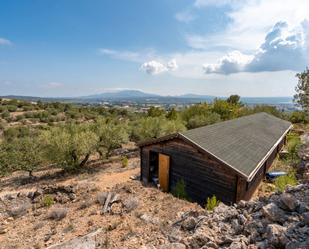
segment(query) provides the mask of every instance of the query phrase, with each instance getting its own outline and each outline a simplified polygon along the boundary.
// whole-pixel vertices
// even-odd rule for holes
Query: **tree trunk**
[[[87,154],[80,164],[79,167],[83,167],[87,162],[90,156],[90,154]]]

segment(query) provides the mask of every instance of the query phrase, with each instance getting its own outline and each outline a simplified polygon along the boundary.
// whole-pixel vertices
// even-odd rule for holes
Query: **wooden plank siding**
[[[142,154],[143,159],[152,151],[170,156],[170,190],[174,189],[178,181],[183,179],[186,185],[186,192],[192,200],[204,205],[208,196],[209,197],[215,195],[222,201],[229,204],[235,202],[236,190],[236,174],[230,169],[221,164],[192,146],[177,138],[171,140],[165,141],[147,146],[142,147]],[[142,179],[149,179],[146,171],[150,168],[145,161],[141,163],[142,168],[145,167],[142,171]]]

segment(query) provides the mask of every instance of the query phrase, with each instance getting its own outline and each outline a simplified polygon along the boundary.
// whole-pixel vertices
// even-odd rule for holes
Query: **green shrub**
[[[301,111],[295,111],[293,112],[292,112],[289,118],[290,122],[295,123],[301,123],[305,124],[309,123],[309,119],[308,114],[305,113],[307,112]]]
[[[297,180],[294,172],[290,172],[289,174],[285,176],[281,176],[275,179],[274,183],[277,191],[282,192],[286,189],[287,185],[294,186],[297,184]]]
[[[45,207],[49,207],[53,205],[55,203],[53,197],[50,195],[45,195],[43,198],[42,202]]]
[[[206,206],[205,208],[210,211],[214,210],[214,208],[218,206],[220,202],[221,201],[217,200],[216,196],[214,194],[211,198],[209,197],[208,196]]]
[[[127,167],[129,162],[127,156],[123,156],[121,162],[122,163],[122,167]]]
[[[22,113],[21,115],[16,116],[16,121],[20,121],[26,118],[25,117]]]
[[[1,115],[1,117],[5,119],[9,117],[10,117],[10,115],[9,111],[5,110],[4,110]]]
[[[175,188],[172,190],[172,194],[176,197],[180,199],[190,200],[189,199],[189,197],[185,189],[185,183],[183,179],[179,180],[176,184]]]
[[[301,143],[300,136],[294,133],[291,133],[287,135],[287,149],[289,153],[288,159],[292,160],[293,161],[297,161],[298,157],[297,152],[298,147]]]

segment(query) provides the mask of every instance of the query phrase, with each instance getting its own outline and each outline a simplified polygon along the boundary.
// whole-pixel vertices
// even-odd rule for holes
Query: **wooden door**
[[[159,153],[159,179],[160,189],[161,187],[162,191],[167,192],[169,191],[169,177],[170,161],[170,157],[166,155]]]

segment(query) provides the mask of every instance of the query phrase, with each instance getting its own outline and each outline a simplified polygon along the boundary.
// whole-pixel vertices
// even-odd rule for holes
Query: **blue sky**
[[[158,0],[154,1],[136,0],[125,1],[115,0],[66,0],[62,1],[48,0],[11,1],[0,0],[0,95],[12,94],[44,96],[78,96],[122,89],[135,89],[167,95],[176,95],[184,93],[192,93],[225,96],[236,93],[242,96],[288,96],[293,95],[296,82],[295,74],[309,66],[309,2],[305,0],[286,0],[284,6],[280,0],[246,0],[242,1],[228,0]]]

